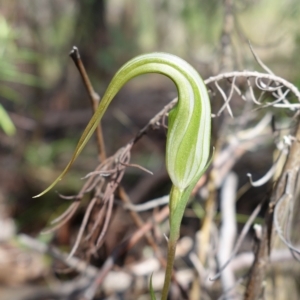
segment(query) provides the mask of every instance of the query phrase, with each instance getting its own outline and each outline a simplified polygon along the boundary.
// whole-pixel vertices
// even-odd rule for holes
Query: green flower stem
[[[166,300],[168,295],[170,283],[171,281],[173,269],[173,267],[175,256],[177,239],[175,240],[171,239],[171,237],[170,236],[168,243],[168,249],[167,264],[165,274],[164,285],[163,287],[161,300]]]
[[[170,215],[169,221],[170,227],[170,233],[168,243],[167,268],[166,266],[164,284],[162,292],[162,300],[166,300],[168,295],[169,288],[172,276],[174,261],[175,257],[176,245],[179,238],[180,232],[180,226],[183,215],[184,209],[182,210],[178,209],[178,205],[183,206],[181,201],[184,191],[182,191],[173,185],[170,194],[170,203],[169,201]]]
[[[165,277],[163,289],[162,294],[162,300],[166,300],[168,295],[169,288],[172,276],[174,261],[175,257],[176,245],[180,235],[180,229],[181,223],[186,206],[190,195],[194,185],[189,186],[186,190],[181,190],[173,185],[170,192],[170,199],[169,203],[170,213],[169,221],[170,227],[170,231],[168,243],[168,248],[167,265],[165,273]]]

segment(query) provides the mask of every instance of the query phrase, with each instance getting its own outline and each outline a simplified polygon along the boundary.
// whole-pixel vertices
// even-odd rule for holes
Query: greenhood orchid
[[[174,108],[169,112],[166,157],[166,162],[167,170],[173,184],[170,194],[170,233],[168,245],[168,261],[163,291],[162,294],[162,299],[167,299],[168,291],[172,273],[176,244],[179,237],[180,225],[186,205],[192,190],[203,173],[207,169],[210,147],[211,125],[211,111],[209,99],[205,84],[195,69],[185,61],[178,57],[170,54],[162,53],[151,53],[136,57],[129,61],[116,73],[108,87],[96,111],[84,131],[81,137],[70,161],[59,177],[45,190],[35,197],[41,196],[47,192],[63,178],[90,138],[113,98],[127,81],[135,77],[147,73],[159,73],[168,77],[173,81],[177,88],[178,94],[178,102]]]

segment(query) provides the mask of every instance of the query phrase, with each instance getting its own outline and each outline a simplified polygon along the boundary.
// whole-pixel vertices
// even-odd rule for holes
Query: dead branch
[[[298,141],[300,138],[300,127],[298,122],[297,131],[295,137],[296,141],[292,145],[290,150],[284,167],[281,173],[281,175],[272,192],[269,202],[268,208],[265,215],[265,222],[262,228],[261,235],[257,243],[257,249],[255,255],[255,260],[246,289],[245,296],[245,300],[254,300],[258,299],[262,296],[264,289],[264,282],[269,261],[269,256],[271,249],[271,244],[273,241],[276,234],[273,227],[274,209],[282,197],[286,195],[287,180],[286,179],[288,174],[292,175],[296,177],[300,164],[300,145]],[[286,214],[288,207],[288,202],[287,200],[284,207],[282,204],[280,211],[280,220],[275,220],[281,225],[283,220],[282,217]],[[294,194],[289,199],[289,201],[296,198]],[[293,186],[292,190],[294,190]]]

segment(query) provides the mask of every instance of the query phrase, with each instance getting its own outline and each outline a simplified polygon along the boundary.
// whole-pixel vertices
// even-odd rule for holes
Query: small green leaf
[[[0,126],[5,133],[10,136],[14,135],[16,131],[16,129],[13,123],[8,114],[1,104],[0,105]]]
[[[149,288],[150,292],[151,300],[156,300],[155,294],[153,289],[152,282],[152,278],[153,274],[151,274],[150,280],[150,284]]]
[[[15,66],[11,65],[6,66],[0,70],[0,80],[22,84],[26,85],[31,86],[43,87],[45,85],[42,80],[34,75],[20,72]]]

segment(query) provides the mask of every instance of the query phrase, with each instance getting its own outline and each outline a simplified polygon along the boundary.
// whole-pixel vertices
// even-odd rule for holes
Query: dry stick
[[[121,151],[118,151],[118,155],[115,156],[115,160],[116,166],[115,168],[116,172],[112,176],[106,187],[104,194],[102,198],[104,205],[103,209],[106,209],[106,211],[104,223],[94,249],[92,250],[94,253],[98,250],[101,245],[101,242],[105,235],[110,219],[112,208],[114,197],[114,193],[121,181],[123,177],[125,171],[125,167],[121,164],[123,159],[125,161],[130,161],[130,153],[131,145],[127,145],[126,147],[121,148]],[[91,230],[90,235],[94,235],[93,234],[96,230],[100,226],[102,218],[102,213],[100,210]]]
[[[234,258],[239,250],[246,236],[250,229],[252,224],[255,220],[255,219],[258,215],[266,201],[266,199],[265,199],[260,203],[259,203],[249,217],[242,230],[236,242],[231,254],[226,263],[222,266],[220,268],[219,272],[215,275],[213,277],[209,278],[212,282],[219,278],[223,271],[229,264]]]
[[[224,101],[225,102],[224,104],[219,111],[217,115],[218,116],[220,116],[223,111],[227,106],[228,110],[228,111],[231,117],[233,118],[233,115],[231,109],[229,105],[229,103],[233,95],[233,93],[235,89],[235,83],[236,77],[233,77],[233,82],[232,80],[230,92],[229,97],[225,96]],[[222,94],[219,86],[217,86],[217,82],[215,82],[215,83],[219,90],[221,95],[223,96],[224,92]]]
[[[105,234],[106,234],[111,216],[112,212],[114,197],[113,193],[112,193],[108,201],[106,214],[103,226],[100,234],[97,240],[95,248],[96,248],[96,250],[100,248],[102,245],[104,241]]]
[[[135,205],[129,204],[129,203],[124,205],[124,209],[131,211],[138,212],[146,211],[151,210],[160,206],[163,206],[169,204],[169,195],[167,195],[151,200],[150,200],[144,203]],[[197,187],[198,189],[198,186]]]
[[[293,198],[295,198],[295,183],[299,170],[297,167],[296,171],[291,174],[287,173],[286,189],[285,194],[278,200],[274,210],[274,227],[276,232],[280,239],[291,251],[294,255],[297,260],[296,253],[300,255],[300,250],[295,247],[291,244],[290,239],[288,232],[283,232],[285,231],[289,231],[288,228],[284,230],[280,223],[283,223],[283,217],[286,213],[287,209],[289,213],[287,217],[288,223],[293,222],[290,213],[291,206],[289,209],[286,208],[287,203],[292,203]],[[292,224],[288,224],[290,228]]]
[[[73,216],[77,210],[80,205],[80,201],[79,201],[72,203],[70,207],[61,215],[62,216],[57,217],[63,220],[61,221],[57,224],[48,229],[42,231],[42,234],[47,234],[55,231],[60,228],[70,220]],[[61,218],[62,217],[64,218]]]
[[[275,161],[272,165],[270,169],[259,179],[255,181],[253,181],[252,176],[250,173],[247,173],[247,175],[249,178],[249,179],[251,186],[256,187],[262,186],[263,185],[267,183],[274,175],[278,166],[280,159],[283,153],[283,151],[281,151]]]
[[[274,74],[271,70],[271,69],[266,66],[255,52],[249,40],[248,43],[252,54],[259,65],[268,73],[274,75]],[[278,89],[278,93],[280,97],[280,98],[284,98],[282,100],[286,103],[288,102],[285,98],[286,95],[282,92],[281,88]],[[278,83],[275,83],[277,87],[278,87]],[[271,82],[268,83],[268,84],[269,85]],[[264,92],[265,91],[261,92],[264,93]]]
[[[78,248],[87,225],[90,215],[98,199],[96,198],[98,197],[94,197],[90,202],[85,212],[84,217],[82,222],[74,244],[72,248],[68,258],[71,258],[75,253],[77,249]]]
[[[272,74],[268,74],[254,71],[249,71],[245,70],[247,71],[236,71],[223,73],[216,76],[213,76],[209,78],[204,81],[206,85],[220,80],[225,79],[236,77],[250,78],[250,77],[269,80],[280,83],[281,84],[292,91],[292,92],[298,99],[300,103],[300,93],[297,87],[291,83],[284,79],[278,76]],[[300,106],[298,103],[297,106],[293,106],[299,108]],[[290,106],[293,107],[292,103]]]
[[[134,144],[139,140],[143,137],[142,136],[146,134],[150,127],[154,128],[158,125],[160,120],[176,105],[178,98],[175,98],[169,103],[158,113],[140,130],[132,140],[132,144]]]
[[[213,169],[210,173],[208,185],[209,196],[205,204],[205,214],[202,225],[200,235],[200,240],[199,244],[200,244],[198,256],[201,263],[204,265],[206,264],[207,256],[211,249],[209,249],[209,245],[210,245],[209,241],[211,237],[211,234],[215,212],[216,202],[215,204],[216,194],[216,190],[215,181],[216,171],[217,170]]]
[[[294,142],[290,150],[287,160],[281,173],[281,175],[274,188],[271,195],[268,208],[265,214],[265,223],[262,228],[261,239],[260,237],[255,255],[255,261],[252,268],[250,276],[245,293],[245,300],[255,300],[260,298],[263,293],[264,289],[263,283],[266,277],[266,273],[271,249],[271,242],[274,234],[273,229],[273,220],[274,208],[285,193],[286,189],[286,178],[287,174],[292,174],[297,171],[297,170],[300,165],[300,142]],[[298,121],[296,136],[296,141],[300,140],[300,126]],[[282,204],[281,211],[286,211]]]
[[[235,209],[236,201],[236,194],[238,182],[238,178],[236,174],[232,172],[230,172],[225,179],[222,187],[221,194],[221,201],[222,223],[219,236],[218,262],[222,267],[230,257],[231,252],[232,252],[236,236],[237,230],[236,213]],[[235,276],[231,266],[228,266],[221,275],[221,279],[223,292],[225,299],[231,299],[235,296],[234,291],[230,289],[235,285]]]
[[[61,198],[74,200],[76,202],[73,202],[67,210],[58,217],[51,222],[52,225],[57,224],[52,227],[42,232],[44,233],[49,233],[54,231],[58,229],[63,226],[66,222],[70,220],[76,212],[79,207],[80,206],[82,197],[88,192],[90,191],[90,187],[93,183],[94,177],[91,176],[83,186],[80,191],[76,196],[66,196],[60,195]],[[102,163],[95,169],[97,170],[103,167]]]
[[[100,96],[95,92],[91,83],[81,59],[79,51],[77,47],[73,46],[73,47],[69,55],[72,59],[77,67],[89,96],[93,110],[93,114],[96,111],[100,100]],[[99,159],[103,162],[106,158],[106,154],[105,147],[102,130],[102,129],[100,122],[96,129],[96,133],[98,149],[99,153]]]
[[[297,237],[297,234],[294,229],[295,227],[298,228],[299,222],[298,216],[299,208],[299,201],[296,202],[299,196],[300,190],[300,170],[298,169],[296,176],[294,180],[294,196],[293,200],[295,201],[290,201],[288,214],[286,228],[286,237],[287,241],[291,244],[292,242],[291,238],[296,235]],[[290,247],[288,247],[292,254],[294,259],[296,259],[299,263],[300,259],[300,256],[295,253],[300,253],[298,252],[293,251],[292,252]],[[300,248],[293,245],[291,245],[295,248],[299,250]]]
[[[211,232],[212,230],[215,212],[216,189],[215,182],[216,170],[213,168],[209,174],[208,187],[209,195],[207,200],[205,204],[205,214],[202,223],[199,239],[199,244],[197,256],[199,261],[202,266],[205,266],[207,259],[208,254],[211,249],[209,249],[209,245],[210,245],[209,241],[211,237]],[[203,283],[198,281],[205,279],[200,277],[199,279],[195,278],[193,282],[191,291],[190,292],[190,299],[194,300],[199,299],[203,297],[204,290],[202,289]]]

